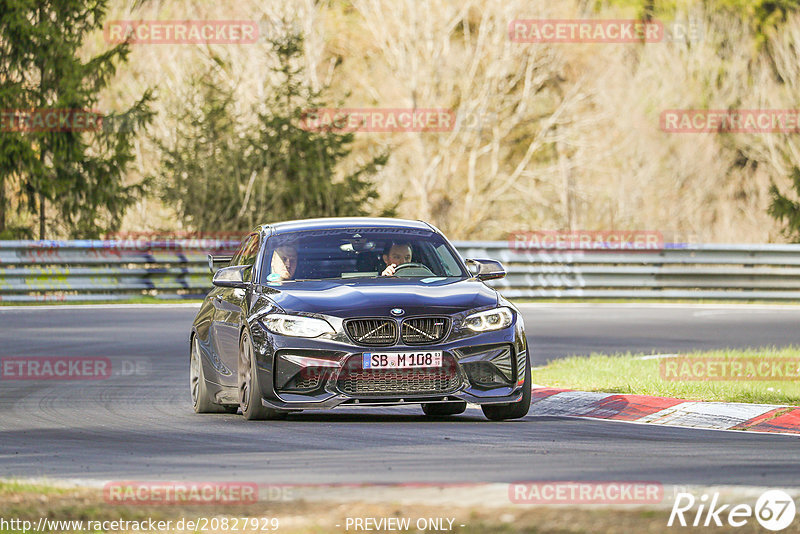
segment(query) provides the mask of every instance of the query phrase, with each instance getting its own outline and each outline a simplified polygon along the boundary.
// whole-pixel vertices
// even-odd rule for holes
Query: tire
[[[202,355],[197,337],[193,336],[191,341],[190,360],[190,389],[192,406],[195,413],[225,413],[231,407],[215,403],[211,395],[208,390],[208,386],[204,375],[204,371],[202,363]]]
[[[456,401],[458,402],[436,403],[422,403],[422,409],[425,415],[435,417],[457,415],[462,413],[466,410],[467,404],[465,401]]]
[[[247,420],[279,419],[286,416],[286,412],[273,409],[263,406],[261,395],[261,389],[259,385],[255,358],[253,356],[253,347],[246,329],[240,338],[237,377],[238,390],[241,412]]]
[[[530,408],[531,400],[531,370],[530,363],[526,358],[525,378],[523,388],[523,396],[521,400],[515,403],[496,405],[484,405],[480,407],[487,418],[493,421],[498,421],[521,418],[526,416]]]

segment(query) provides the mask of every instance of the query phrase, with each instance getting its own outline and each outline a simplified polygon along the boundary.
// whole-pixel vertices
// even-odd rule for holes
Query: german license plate
[[[419,351],[417,352],[375,352],[363,354],[363,369],[399,368],[397,369],[411,368],[442,367],[442,351]]]

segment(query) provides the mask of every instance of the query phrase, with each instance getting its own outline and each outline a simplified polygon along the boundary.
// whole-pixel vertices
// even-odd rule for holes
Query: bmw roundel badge
[[[405,313],[403,309],[399,308],[394,308],[389,312],[394,316],[400,316],[404,314]]]

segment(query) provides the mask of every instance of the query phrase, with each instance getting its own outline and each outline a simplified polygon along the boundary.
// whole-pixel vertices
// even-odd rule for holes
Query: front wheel
[[[484,405],[480,407],[487,418],[494,421],[498,421],[510,419],[518,419],[526,416],[530,408],[531,400],[531,373],[530,362],[526,359],[525,378],[523,388],[523,395],[521,400],[514,403],[499,405]]]
[[[249,334],[245,331],[241,336],[239,348],[238,371],[238,389],[241,412],[247,420],[277,419],[285,416],[286,412],[273,409],[263,406],[258,378],[257,367]]]

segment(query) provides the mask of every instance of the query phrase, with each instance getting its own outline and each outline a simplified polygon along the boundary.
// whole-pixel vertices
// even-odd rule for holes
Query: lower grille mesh
[[[473,363],[468,363],[464,365],[466,371],[471,381],[479,385],[489,386],[490,385],[508,385],[510,381],[503,376],[500,372],[498,372],[492,364],[488,362],[475,362]]]
[[[291,385],[294,389],[305,390],[312,390],[317,389],[320,385],[321,380],[325,372],[325,370],[321,368],[316,368],[310,367],[302,370],[292,381]]]
[[[393,369],[372,369],[362,370],[360,356],[350,358],[340,373],[337,384],[339,389],[346,394],[371,395],[384,395],[426,393],[448,393],[457,389],[461,384],[461,379],[455,362],[451,356],[444,354],[443,359],[443,366],[439,368]]]

